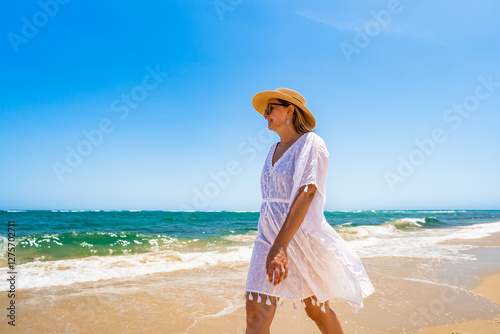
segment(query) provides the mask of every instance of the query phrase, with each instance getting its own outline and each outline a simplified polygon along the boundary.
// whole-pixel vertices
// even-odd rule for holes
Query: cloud
[[[314,12],[307,10],[302,10],[300,11],[296,11],[296,15],[297,14],[313,21],[327,25],[337,30],[346,31],[353,31],[358,25],[362,23],[362,21],[357,22],[349,21],[341,21],[327,14]]]
[[[359,29],[363,30],[363,29],[368,22],[376,20],[370,15],[369,19],[362,20],[358,19],[342,20],[337,15],[326,12],[316,12],[309,10],[300,10],[295,12],[297,14],[308,19],[331,27],[338,31],[355,32]],[[413,38],[430,43],[445,46],[449,45],[446,41],[433,32],[414,26],[406,25],[394,22],[392,18],[387,25],[381,29],[384,33],[392,36]]]

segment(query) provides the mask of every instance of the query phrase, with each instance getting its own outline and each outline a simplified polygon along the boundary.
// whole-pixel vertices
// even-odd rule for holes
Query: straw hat
[[[297,92],[293,90],[285,88],[279,88],[274,91],[264,91],[256,94],[253,98],[252,103],[254,107],[260,114],[264,115],[268,104],[268,100],[275,98],[284,100],[291,103],[295,105],[302,110],[305,118],[312,128],[314,128],[316,124],[315,118],[309,109],[305,105],[305,100],[303,96]]]

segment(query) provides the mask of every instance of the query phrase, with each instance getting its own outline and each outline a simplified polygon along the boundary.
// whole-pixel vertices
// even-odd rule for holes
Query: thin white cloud
[[[340,31],[354,32],[358,29],[362,30],[368,22],[375,20],[374,17],[366,20],[341,20],[333,14],[329,14],[326,12],[315,12],[308,10],[296,11],[296,14],[308,19],[328,26]],[[422,28],[405,26],[396,23],[391,20],[388,25],[387,25],[381,29],[384,33],[396,36],[413,38],[440,45],[447,46],[447,42],[433,32],[422,30]]]
[[[320,13],[314,12],[307,10],[302,10],[295,13],[313,21],[327,25],[335,29],[345,31],[353,31],[358,25],[362,23],[362,21],[357,22],[349,21],[343,21],[337,20],[330,15],[324,13]]]

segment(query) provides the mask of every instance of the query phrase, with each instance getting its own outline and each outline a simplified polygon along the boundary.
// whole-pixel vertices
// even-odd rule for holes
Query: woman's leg
[[[258,293],[252,293],[253,297],[253,301],[249,299],[249,292],[247,291],[246,303],[247,323],[246,334],[265,334],[270,333],[270,328],[276,309],[276,297],[269,296],[269,300],[271,301],[271,305],[266,304],[267,299],[267,295],[261,294],[260,293],[261,301],[260,303],[257,302],[258,298]]]
[[[315,302],[315,305],[312,305],[311,298],[306,298],[304,301],[306,305],[305,309],[307,314],[316,324],[320,330],[324,334],[343,334],[343,330],[339,320],[337,316],[334,311],[330,309],[328,303],[325,303],[326,314],[321,309],[322,305],[318,306],[316,296],[312,296]]]

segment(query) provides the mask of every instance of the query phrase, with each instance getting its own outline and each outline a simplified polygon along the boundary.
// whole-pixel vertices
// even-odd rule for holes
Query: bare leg
[[[259,304],[257,301],[258,297],[258,293],[252,293],[253,297],[253,301],[249,299],[249,292],[247,292],[246,304],[247,322],[246,334],[266,334],[270,333],[270,328],[276,309],[276,297],[270,296],[271,305],[266,304],[267,299],[267,295],[260,294],[262,300]]]
[[[311,298],[306,298],[304,301],[306,305],[306,312],[310,318],[314,321],[320,330],[324,334],[343,334],[343,330],[340,321],[334,311],[330,309],[328,303],[325,304],[326,314],[320,310],[323,305],[317,306],[317,300],[316,296],[312,296],[315,301],[315,305],[312,305]]]

